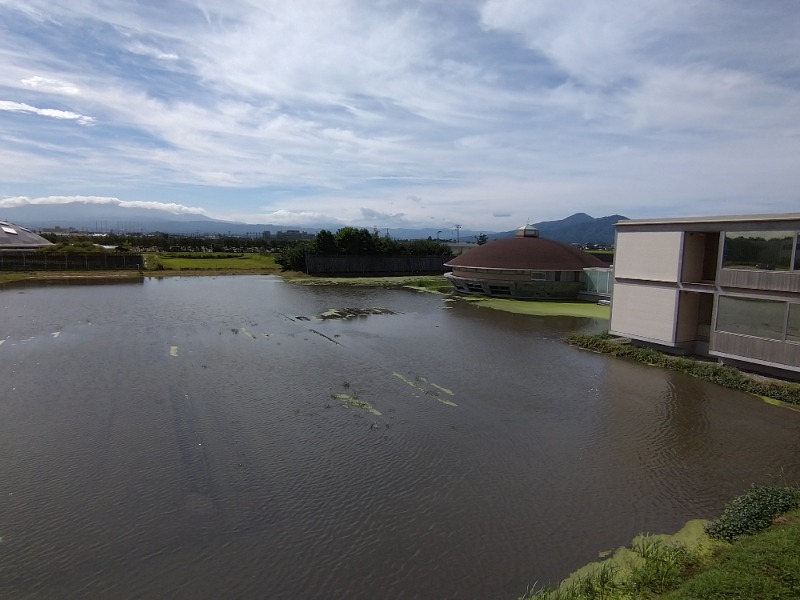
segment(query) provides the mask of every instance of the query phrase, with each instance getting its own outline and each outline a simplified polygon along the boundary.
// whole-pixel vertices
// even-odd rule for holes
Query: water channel
[[[553,582],[641,532],[675,532],[687,519],[717,515],[726,501],[755,482],[800,481],[800,414],[685,376],[571,348],[561,340],[568,332],[600,330],[606,323],[586,319],[513,315],[410,290],[301,286],[268,276],[148,279],[116,285],[63,285],[8,287],[0,293],[0,598],[261,598],[512,599],[535,582]],[[382,307],[393,312],[339,320],[318,318],[326,309]]]

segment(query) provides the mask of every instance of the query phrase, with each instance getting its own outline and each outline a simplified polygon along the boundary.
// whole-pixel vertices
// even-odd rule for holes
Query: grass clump
[[[676,541],[667,543],[655,536],[640,536],[626,549],[617,552],[613,560],[600,563],[587,572],[570,578],[558,586],[530,590],[518,600],[643,600],[653,598],[679,585],[690,570],[697,564],[699,553]],[[619,555],[625,557],[620,560]]]
[[[726,600],[798,600],[800,594],[800,511],[794,511],[781,518],[779,524],[764,531],[750,536],[743,536],[734,543],[721,548],[715,554],[711,562],[668,594],[661,596],[662,600],[690,600],[703,599]]]
[[[529,590],[518,600],[706,600],[798,600],[800,594],[800,486],[754,486],[751,490],[728,503],[719,519],[705,525],[704,530],[692,527],[700,536],[640,536],[627,548],[618,549],[610,559],[584,567],[557,586]],[[689,523],[682,532],[690,529]]]
[[[728,388],[778,400],[791,404],[800,405],[800,385],[783,381],[751,377],[731,366],[684,357],[668,355],[651,348],[641,347],[622,342],[606,333],[597,335],[573,334],[565,338],[569,344],[585,349],[627,358],[649,365],[661,367],[685,373]]]
[[[731,542],[745,535],[750,535],[763,531],[771,526],[775,518],[788,512],[800,508],[800,488],[788,486],[754,486],[750,491],[738,497],[727,504],[721,516],[706,527],[706,532],[713,538]]]

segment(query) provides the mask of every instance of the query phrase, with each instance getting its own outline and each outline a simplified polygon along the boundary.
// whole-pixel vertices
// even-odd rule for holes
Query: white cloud
[[[165,52],[154,47],[150,46],[138,41],[137,41],[130,44],[126,47],[128,51],[136,54],[153,58],[164,61],[177,61],[180,57],[175,52]]]
[[[26,86],[40,91],[68,95],[76,95],[81,92],[76,86],[68,82],[63,81],[51,78],[47,78],[39,76],[34,76],[21,81],[21,83]]]
[[[197,196],[209,212],[290,224],[310,224],[313,219],[370,226],[381,220],[502,227],[518,226],[516,214],[536,220],[560,218],[571,212],[647,214],[671,206],[725,213],[726,201],[752,194],[788,211],[795,202],[800,173],[791,163],[800,152],[800,37],[793,31],[800,9],[793,2],[753,3],[740,0],[669,1],[499,0],[456,2],[333,0],[313,3],[276,0],[230,0],[224,3],[110,3],[103,0],[0,0],[0,20],[12,23],[0,44],[0,110],[6,150],[0,169],[3,193],[35,197],[106,189],[129,197],[152,197],[140,188],[163,190],[160,201]],[[104,127],[53,129],[45,119],[10,119],[12,111]],[[69,107],[40,108],[40,92],[69,96]],[[23,19],[29,27],[14,27],[14,19]]]
[[[140,208],[166,211],[175,214],[190,214],[207,215],[206,209],[196,207],[191,207],[179,204],[154,201],[127,201],[112,197],[84,196],[52,196],[32,198],[23,196],[12,197],[0,199],[0,208],[8,208],[31,205],[66,204],[74,203],[104,205],[114,205],[126,208]]]
[[[10,101],[0,101],[0,111],[17,112],[21,112],[35,114],[61,120],[73,120],[84,126],[93,125],[95,122],[95,118],[72,112],[55,109],[38,108],[27,104]]]

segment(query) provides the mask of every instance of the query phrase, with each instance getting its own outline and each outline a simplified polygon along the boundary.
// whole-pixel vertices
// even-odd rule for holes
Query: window
[[[546,281],[547,277],[546,273],[542,272],[532,272],[531,275],[531,280],[534,281]]]
[[[788,321],[786,339],[793,342],[800,342],[800,304],[790,304],[789,306]]]
[[[490,285],[489,288],[490,294],[495,295],[502,295],[509,296],[511,295],[511,291],[509,286],[494,286]]]
[[[767,300],[721,296],[719,299],[716,330],[725,332],[778,340],[783,340],[787,306],[787,302]]]
[[[797,256],[792,266],[792,260],[796,237],[794,232],[783,231],[761,232],[726,232],[723,255],[723,268],[771,270],[787,271],[798,267]]]

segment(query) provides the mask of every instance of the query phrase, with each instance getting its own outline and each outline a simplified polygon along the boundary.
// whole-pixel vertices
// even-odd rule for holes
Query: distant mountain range
[[[127,233],[142,233],[159,232],[184,235],[199,234],[249,236],[261,235],[266,230],[275,235],[276,231],[297,230],[315,234],[321,229],[336,231],[341,225],[320,223],[311,228],[297,225],[251,224],[220,220],[196,214],[175,214],[166,210],[122,207],[114,204],[98,204],[74,202],[59,204],[32,204],[9,208],[0,208],[0,220],[5,220],[35,230],[46,230],[58,227],[65,229],[73,228],[80,231]],[[570,243],[612,244],[614,240],[614,223],[628,218],[618,215],[594,218],[584,213],[578,213],[561,220],[532,224],[540,230],[540,236]],[[402,229],[390,228],[388,233],[395,239],[430,239],[475,241],[478,235],[485,232],[490,240],[514,236],[514,231],[492,233],[473,230]]]
[[[576,213],[564,219],[555,221],[547,221],[533,224],[539,231],[541,237],[569,243],[583,244],[590,243],[605,245],[613,245],[615,236],[615,224],[619,221],[628,220],[628,216],[616,215],[594,218],[584,213]],[[510,231],[489,235],[489,239],[501,239],[514,236],[515,231]]]

